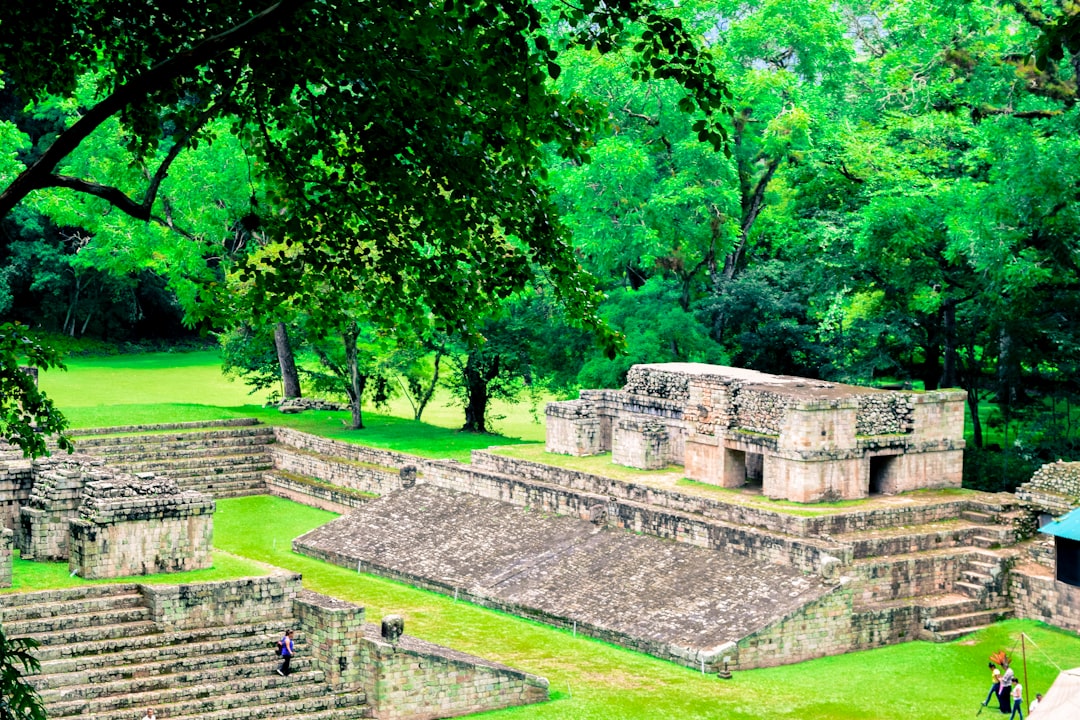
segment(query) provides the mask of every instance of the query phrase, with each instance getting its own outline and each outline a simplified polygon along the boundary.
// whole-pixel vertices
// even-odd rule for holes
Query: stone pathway
[[[764,565],[739,556],[598,526],[575,518],[553,515],[424,484],[385,496],[294,541],[297,551],[328,558],[350,568],[360,562],[387,571],[417,576],[509,606],[517,604],[551,617],[584,624],[654,644],[706,651],[741,638],[828,592],[831,588],[819,579],[779,565]]]

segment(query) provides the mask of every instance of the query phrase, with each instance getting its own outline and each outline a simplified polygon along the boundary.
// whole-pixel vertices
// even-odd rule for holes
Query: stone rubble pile
[[[867,436],[910,433],[915,427],[915,411],[912,396],[889,393],[875,393],[857,397],[858,407],[856,421],[856,436]]]
[[[1055,516],[1063,515],[1080,506],[1080,462],[1064,462],[1060,460],[1054,463],[1045,464],[1033,474],[1032,479],[1018,488],[1016,494],[1019,499],[1031,503],[1040,510]]]

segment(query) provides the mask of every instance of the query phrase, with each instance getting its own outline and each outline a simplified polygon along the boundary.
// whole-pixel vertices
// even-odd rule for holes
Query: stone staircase
[[[1012,522],[1017,510],[1004,505],[976,504],[974,509],[965,509],[955,518],[917,526],[886,528],[833,538],[851,545],[855,559],[849,569],[861,582],[863,593],[856,603],[870,611],[905,605],[912,605],[918,612],[918,634],[921,639],[946,642],[982,629],[998,621],[1012,617],[1005,580],[1014,551],[1009,548],[1017,541]]]
[[[136,585],[99,585],[68,590],[3,596],[0,600],[0,620],[10,637],[31,637],[41,644],[35,653],[41,664],[40,672],[29,678],[45,702],[49,718],[77,717],[92,720],[130,720],[152,706],[159,718],[197,718],[208,720],[303,717],[307,720],[350,720],[372,716],[363,693],[335,694],[325,682],[322,671],[314,668],[304,652],[305,638],[297,636],[298,653],[288,678],[277,675],[273,643],[293,620],[287,617],[274,622],[163,632],[148,616],[148,610]]]
[[[264,474],[274,466],[266,447],[274,441],[273,428],[262,425],[214,427],[207,426],[165,431],[109,436],[91,435],[74,438],[77,451],[100,457],[110,466],[131,474],[150,473],[164,475],[176,481],[182,490],[196,490],[219,498],[264,493],[265,487]]]

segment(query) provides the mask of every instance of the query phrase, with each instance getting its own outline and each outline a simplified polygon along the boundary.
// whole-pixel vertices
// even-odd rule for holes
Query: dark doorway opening
[[[870,495],[881,494],[884,488],[888,486],[887,482],[893,465],[898,457],[894,455],[870,457],[869,480],[868,492]]]

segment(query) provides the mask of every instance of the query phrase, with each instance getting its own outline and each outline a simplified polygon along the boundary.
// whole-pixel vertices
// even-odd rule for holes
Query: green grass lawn
[[[404,398],[395,398],[385,411],[364,407],[364,430],[348,429],[349,412],[308,412],[289,416],[261,406],[266,397],[249,395],[245,385],[222,376],[216,351],[183,353],[163,353],[70,359],[67,371],[51,371],[41,374],[40,386],[54,401],[75,428],[195,421],[254,416],[265,422],[282,425],[336,439],[431,457],[468,461],[470,451],[494,445],[543,440],[543,426],[535,421],[526,405],[514,407],[502,402],[492,403],[492,426],[500,435],[486,435],[458,432],[463,420],[463,409],[450,403],[449,393],[440,392],[425,411],[422,422],[413,422],[411,409]]]

